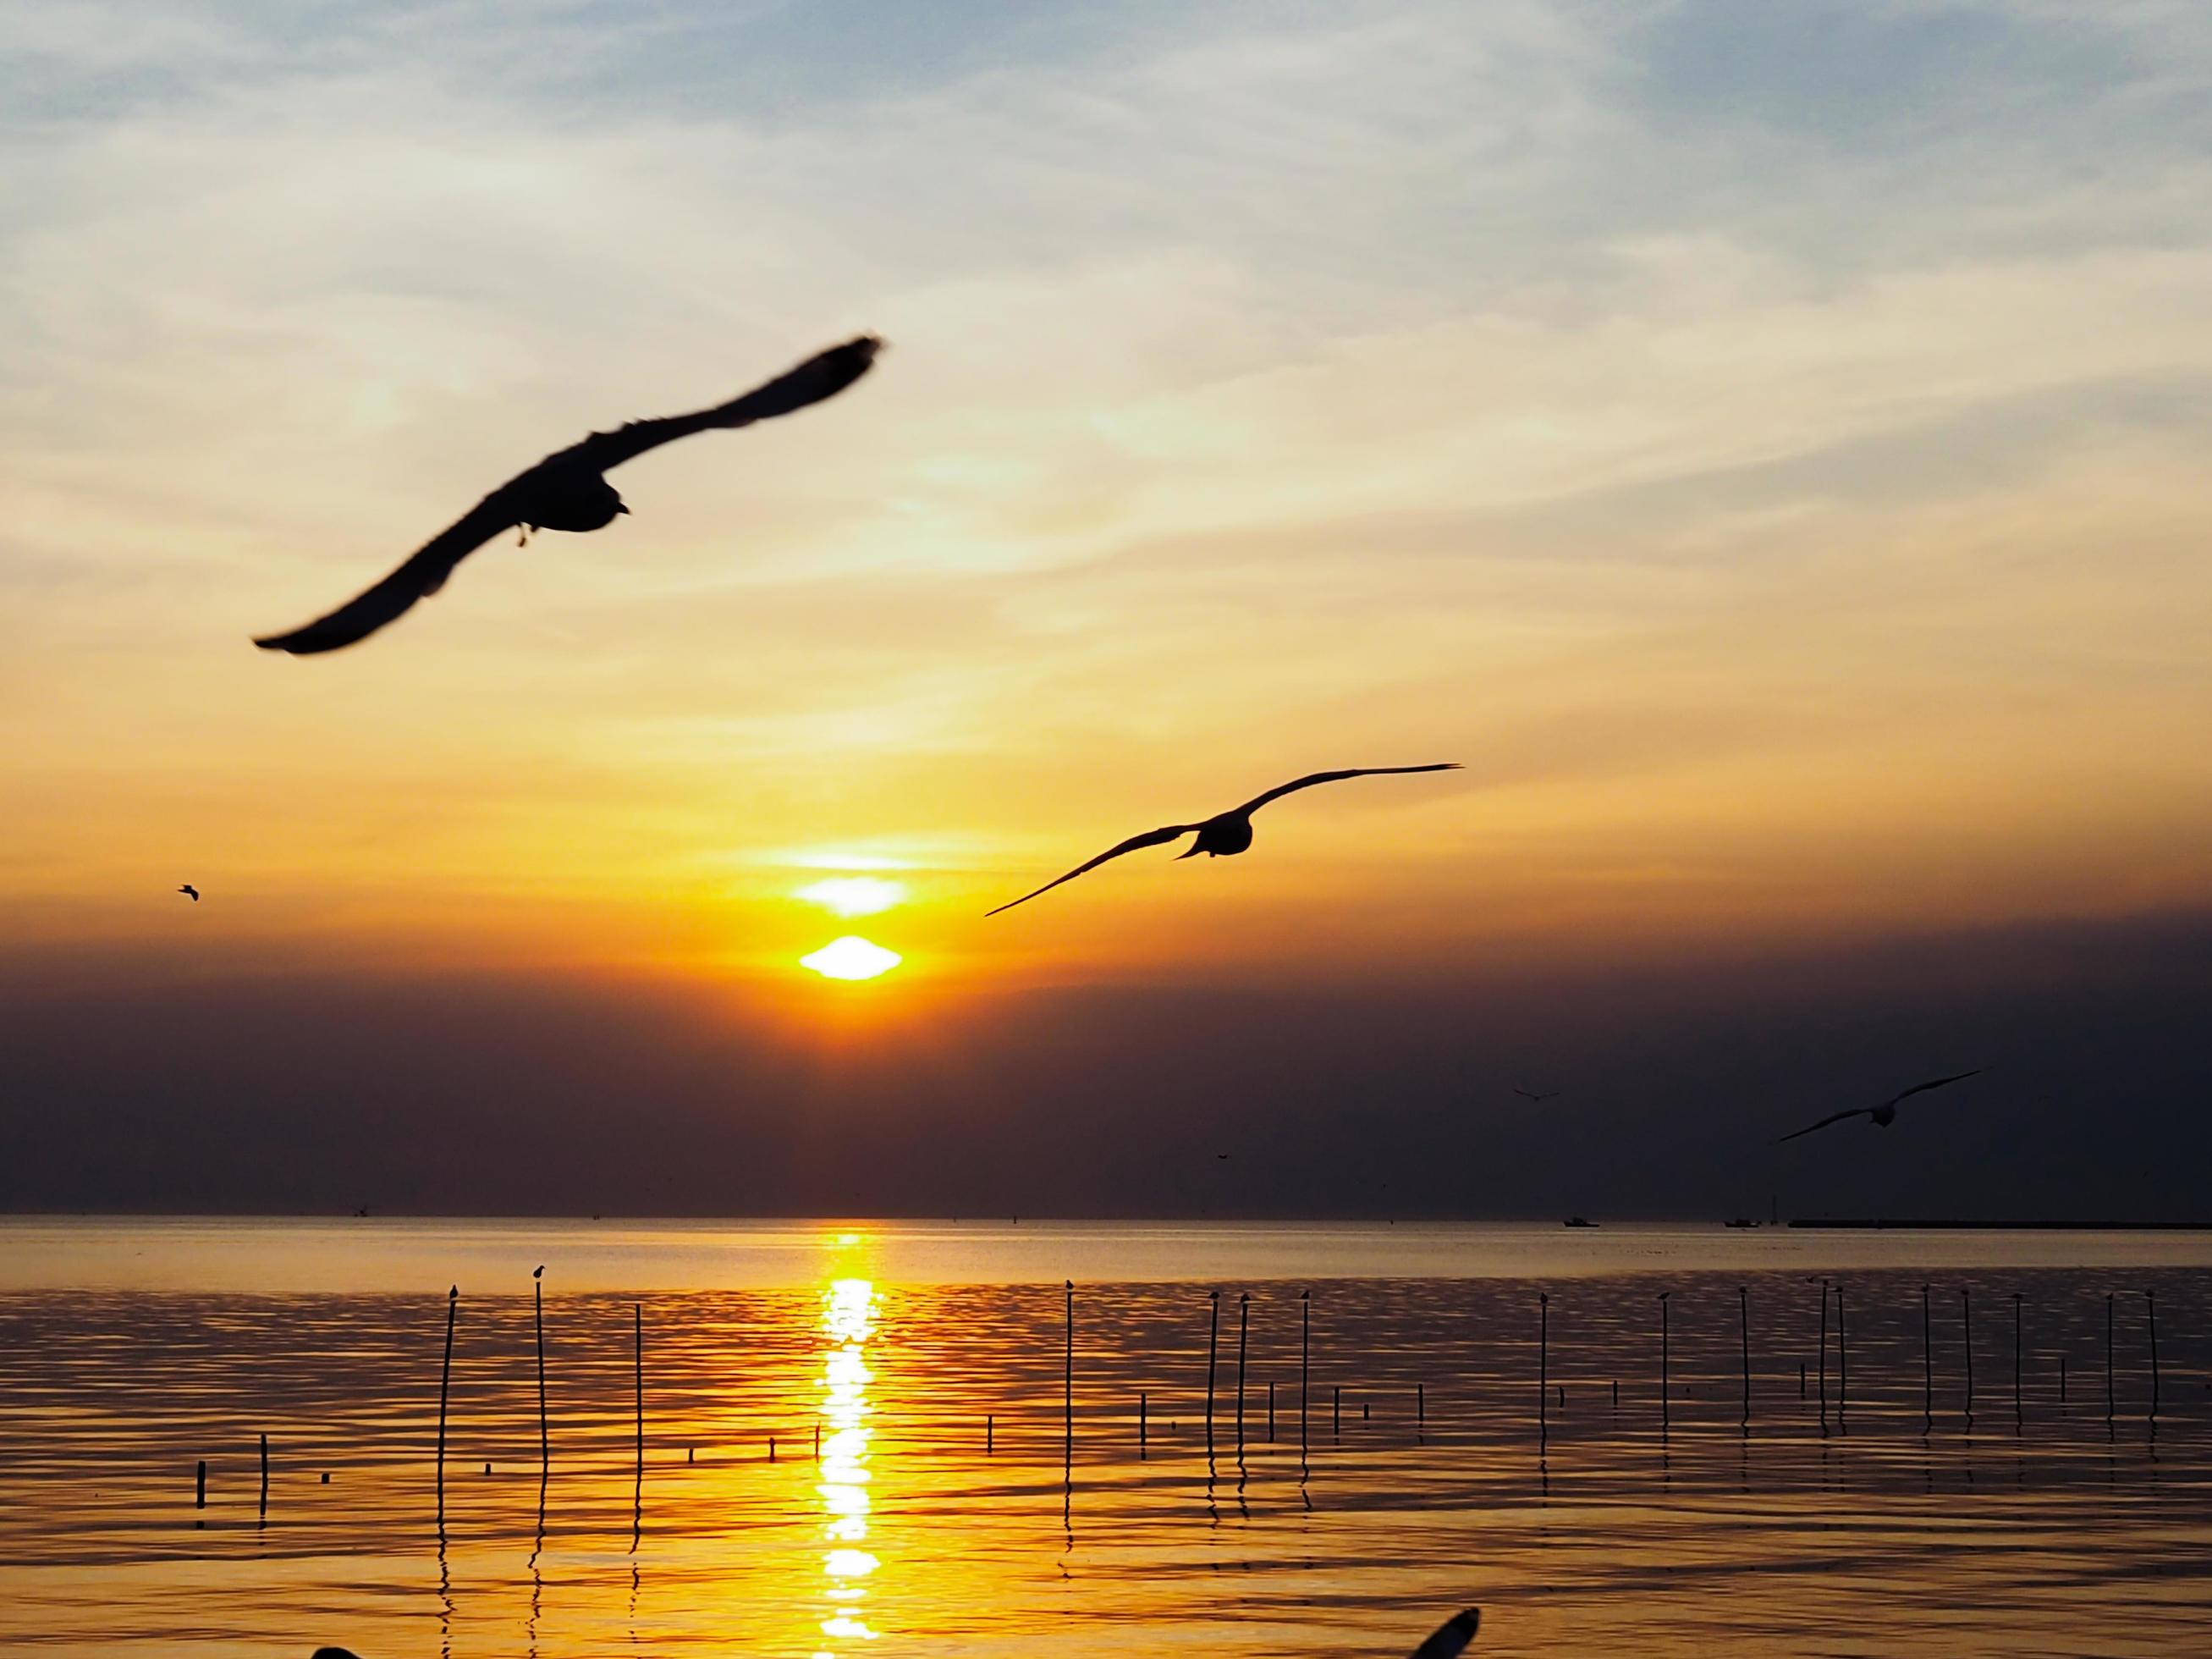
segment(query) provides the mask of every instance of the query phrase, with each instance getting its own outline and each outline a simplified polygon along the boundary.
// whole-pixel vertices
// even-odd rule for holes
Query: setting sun
[[[846,935],[800,959],[801,964],[828,978],[852,981],[876,978],[902,962],[902,956],[856,935]]]

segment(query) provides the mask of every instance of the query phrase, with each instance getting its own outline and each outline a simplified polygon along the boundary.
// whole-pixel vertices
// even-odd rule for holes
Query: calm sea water
[[[341,1642],[374,1659],[428,1656],[1034,1654],[1048,1639],[1105,1655],[1401,1655],[1458,1606],[1485,1607],[1479,1654],[2174,1654],[2212,1651],[2212,1239],[2193,1235],[1850,1234],[1654,1228],[497,1223],[0,1221],[0,1651],[145,1655],[289,1654]],[[436,1452],[449,1286],[458,1281],[441,1509]],[[531,1268],[545,1263],[544,1440]]]

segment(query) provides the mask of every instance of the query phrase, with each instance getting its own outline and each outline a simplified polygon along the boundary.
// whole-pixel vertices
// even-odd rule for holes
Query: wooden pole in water
[[[1332,1428],[1332,1438],[1338,1439],[1340,1436],[1341,1384],[1333,1386]]]
[[[1148,1402],[1146,1395],[1140,1391],[1139,1419],[1139,1452],[1140,1461],[1146,1460],[1147,1449],[1148,1411]]]
[[[2011,1295],[2015,1307],[2014,1369],[2015,1423],[2017,1429],[2023,1420],[2022,1390],[2022,1293],[2015,1291]]]
[[[1065,1304],[1064,1388],[1064,1473],[1072,1469],[1073,1423],[1073,1332],[1072,1280],[1064,1281]]]
[[[1819,1388],[1818,1401],[1820,1420],[1825,1424],[1827,1413],[1826,1375],[1826,1346],[1829,1281],[1825,1278],[1820,1280],[1820,1346],[1818,1370],[1819,1376]]]
[[[1310,1377],[1310,1289],[1301,1291],[1301,1367],[1300,1387],[1300,1445],[1303,1462],[1308,1445],[1307,1412]]]
[[[260,1479],[258,1507],[261,1516],[265,1517],[268,1504],[270,1474],[268,1436],[265,1432],[259,1435],[259,1468]]]
[[[1923,1432],[1932,1427],[1932,1324],[1929,1304],[1930,1285],[1924,1283],[1922,1289],[1923,1304]]]
[[[550,1475],[550,1427],[548,1410],[543,1316],[542,1277],[544,1269],[542,1264],[533,1271],[533,1279],[538,1401],[540,1407],[541,1445],[541,1478]]]
[[[1961,1285],[1960,1290],[1962,1314],[1962,1339],[1965,1358],[1965,1416],[1970,1423],[1973,1415],[1974,1395],[1973,1356],[1971,1322],[1971,1298],[1969,1287]]]
[[[1218,1289],[1209,1290],[1209,1339],[1205,1420],[1206,1446],[1210,1457],[1214,1447],[1214,1433],[1213,1427],[1218,1352]]]
[[[447,1439],[447,1405],[458,1300],[458,1285],[449,1288],[448,1319],[441,1375],[435,1474],[438,1517],[443,1524],[443,1471]]]
[[[2146,1299],[2151,1367],[2152,1388],[2150,1418],[2154,1422],[2159,1412],[2160,1389],[2160,1375],[2155,1320],[2154,1290],[2147,1287],[2143,1293]]]
[[[2106,1368],[2107,1421],[2111,1421],[2114,1415],[2114,1368],[2113,1295],[2108,1292],[2106,1297],[2107,1320]]]
[[[196,1472],[196,1509],[204,1509],[207,1471],[206,1461],[198,1460]]]
[[[1417,1432],[1425,1431],[1425,1383],[1417,1382],[1416,1389],[1417,1423]]]
[[[1275,1382],[1271,1379],[1267,1385],[1267,1440],[1271,1443],[1275,1439]]]
[[[642,1327],[641,1304],[634,1304],[634,1355],[635,1489],[641,1516],[641,1488],[644,1463],[644,1427],[642,1370]]]
[[[1540,1443],[1547,1437],[1548,1400],[1548,1293],[1540,1292]]]
[[[1740,1325],[1741,1348],[1742,1413],[1744,1422],[1747,1423],[1751,1413],[1751,1384],[1748,1338],[1747,1287],[1739,1285],[1740,1310]]]
[[[992,1455],[994,1451],[994,1415],[987,1413],[986,1425],[987,1441],[987,1455]]]
[[[1246,1387],[1246,1368],[1249,1293],[1243,1291],[1240,1295],[1239,1309],[1240,1317],[1235,1415],[1236,1445],[1240,1456],[1245,1445],[1243,1425]]]
[[[1670,1424],[1670,1410],[1668,1378],[1670,1357],[1669,1304],[1670,1291],[1660,1292],[1658,1297],[1662,1315],[1662,1360],[1660,1386],[1662,1436]]]
[[[1847,1411],[1848,1382],[1848,1350],[1844,1288],[1839,1282],[1835,1287],[1835,1295],[1839,1370],[1838,1413],[1839,1423]]]

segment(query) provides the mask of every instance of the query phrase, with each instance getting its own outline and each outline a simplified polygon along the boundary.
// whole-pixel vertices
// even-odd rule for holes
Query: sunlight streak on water
[[[825,1343],[819,1410],[823,1426],[817,1493],[822,1507],[823,1538],[831,1545],[823,1556],[823,1567],[831,1612],[820,1626],[823,1637],[836,1641],[873,1641],[877,1635],[859,1612],[866,1597],[866,1580],[881,1565],[876,1556],[859,1547],[869,1539],[871,1408],[866,1344],[874,1329],[878,1298],[873,1285],[866,1279],[841,1277],[822,1291],[822,1333]],[[835,1646],[822,1650],[817,1659],[835,1659]],[[849,1234],[836,1242],[847,1248],[860,1242]]]

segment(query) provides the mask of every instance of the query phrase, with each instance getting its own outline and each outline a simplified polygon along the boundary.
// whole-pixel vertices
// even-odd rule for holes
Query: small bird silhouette
[[[676,416],[627,422],[613,432],[600,432],[547,457],[495,489],[459,520],[429,541],[391,574],[342,607],[294,631],[255,639],[258,647],[298,655],[330,652],[356,642],[395,620],[419,600],[439,592],[461,560],[498,534],[519,527],[526,543],[531,532],[543,528],[584,533],[603,528],[629,510],[603,475],[614,467],[661,445],[704,430],[744,427],[823,401],[850,386],[868,371],[883,343],[865,335],[820,353],[774,380],[717,407]]]
[[[1413,1653],[1410,1659],[1455,1659],[1470,1643],[1478,1632],[1480,1616],[1479,1608],[1470,1607],[1455,1615],[1430,1636]]]
[[[986,913],[992,915],[1012,908],[1124,854],[1171,842],[1188,833],[1196,832],[1193,845],[1177,857],[1184,860],[1203,853],[1210,856],[1234,856],[1249,848],[1255,837],[1250,816],[1263,805],[1289,793],[1317,785],[1364,776],[1431,772],[1461,769],[1456,763],[1397,767],[1353,769],[1312,774],[1273,788],[1238,806],[1202,822],[1168,825],[1131,837],[1031,892]]]
[[[1980,1073],[1981,1067],[1969,1072],[1936,1079],[1915,1085],[1875,1107],[1848,1109],[1833,1114],[1805,1127],[1780,1138],[1777,1144],[1798,1138],[1849,1118],[1862,1115],[1869,1117],[1874,1126],[1887,1128],[1896,1120],[1896,1106],[1905,1099],[1918,1093],[1948,1085]]]
[[[1556,1091],[1540,1092],[1533,1092],[1516,1087],[1512,1090],[1515,1094],[1534,1103],[1540,1103],[1558,1097],[1561,1091]]]
[[[1231,1154],[1225,1152],[1216,1152],[1217,1160],[1226,1161],[1231,1158]]]
[[[544,1265],[540,1265],[533,1270],[533,1279],[542,1279],[544,1269]]]
[[[201,896],[195,885],[185,884],[179,886],[176,890],[180,894],[187,896],[196,903],[199,902]]]

